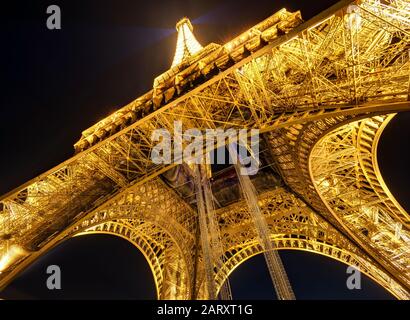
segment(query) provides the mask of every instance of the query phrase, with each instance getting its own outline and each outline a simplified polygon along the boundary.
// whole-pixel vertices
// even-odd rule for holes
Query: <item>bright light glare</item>
[[[200,51],[202,47],[199,43],[194,36],[192,32],[192,26],[186,17],[177,23],[177,29],[178,33],[177,44],[176,50],[172,66],[178,65],[180,63],[185,59],[190,56]]]
[[[26,253],[21,247],[14,245],[12,245],[6,253],[1,257],[0,262],[0,273],[4,272],[12,263],[22,256],[26,254]]]

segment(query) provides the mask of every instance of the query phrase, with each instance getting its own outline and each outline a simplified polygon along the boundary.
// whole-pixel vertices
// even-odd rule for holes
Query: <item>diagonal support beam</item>
[[[200,237],[205,268],[205,281],[209,299],[217,299],[218,294],[217,289],[217,285],[215,279],[215,275],[214,268],[219,269],[223,266],[223,249],[218,225],[213,204],[213,199],[210,184],[203,165],[195,166],[194,179],[196,187],[196,192],[200,232]],[[231,300],[232,296],[228,278],[222,285],[220,291],[220,297],[224,300]]]
[[[274,249],[269,236],[269,231],[267,223],[263,216],[258,203],[258,199],[256,191],[248,175],[243,175],[240,168],[245,169],[239,163],[239,161],[233,161],[243,194],[249,209],[250,214],[256,229],[258,240],[264,250],[264,254],[267,265],[277,296],[279,300],[296,300],[295,296],[278,252]],[[232,159],[238,159],[238,153],[237,155],[236,145],[230,144],[229,147],[229,151]]]

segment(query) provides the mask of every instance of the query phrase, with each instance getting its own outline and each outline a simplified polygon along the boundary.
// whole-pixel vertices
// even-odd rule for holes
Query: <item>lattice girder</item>
[[[144,255],[151,269],[155,283],[156,290],[158,299],[188,299],[190,296],[191,281],[190,277],[192,270],[186,260],[180,247],[176,243],[169,235],[164,227],[140,220],[134,219],[121,219],[117,220],[112,220],[101,223],[75,234],[75,236],[82,236],[90,234],[108,234],[118,236],[123,238],[135,245]],[[188,254],[187,258],[191,258]]]
[[[410,217],[389,192],[381,176],[377,163],[377,147],[378,139],[383,129],[392,116],[387,117],[376,117],[350,123],[340,127],[327,134],[317,142],[311,153],[310,162],[310,169],[315,187],[321,198],[332,213],[355,237],[364,247],[364,243],[397,270],[397,277],[409,286],[410,282],[410,233],[409,229]]]
[[[210,76],[203,67],[210,67],[202,60],[196,61],[188,69],[206,79],[198,84],[192,80],[196,78],[185,70],[176,76],[175,92],[180,93],[166,98],[147,111],[140,112],[138,106],[152,98],[152,93],[133,102],[126,114],[116,112],[111,129],[101,126],[81,140],[75,156],[4,196],[0,200],[0,257],[6,257],[12,247],[21,249],[0,271],[0,287],[7,283],[26,266],[42,254],[86,224],[111,210],[126,212],[170,211],[159,201],[146,208],[141,200],[136,208],[126,208],[130,196],[151,181],[161,183],[156,178],[174,165],[153,164],[151,154],[156,142],[149,139],[154,130],[159,128],[174,132],[174,121],[182,121],[184,129],[233,128],[258,128],[268,139],[274,160],[289,188],[299,195],[341,233],[350,238],[403,286],[409,287],[408,271],[405,267],[406,256],[399,252],[408,229],[408,214],[399,206],[381,180],[374,154],[369,155],[368,144],[372,144],[372,151],[378,138],[365,134],[380,115],[410,110],[409,90],[410,84],[409,26],[410,12],[408,2],[398,0],[390,1],[365,0],[361,1],[343,1],[311,20],[291,30],[297,23],[297,18],[286,28],[273,27],[269,38],[254,50],[240,50],[231,43],[217,49],[226,53],[225,58],[211,63],[221,72]],[[360,130],[371,140],[342,150],[340,160],[354,156],[358,163],[357,188],[366,203],[377,202],[385,213],[383,220],[391,219],[389,233],[395,223],[394,236],[400,238],[400,244],[389,240],[383,236],[377,243],[365,238],[340,217],[318,189],[316,177],[310,166],[312,151],[320,138],[345,123],[372,117]],[[173,212],[172,237],[178,243],[185,242],[184,256],[193,249],[195,216],[179,199],[174,202],[183,213],[180,217]],[[169,195],[166,187],[154,186],[159,194]],[[333,176],[331,165],[327,165],[323,172]],[[158,197],[158,193],[152,193],[143,200]],[[251,48],[245,42],[243,48]]]
[[[275,249],[302,250],[320,254],[355,267],[388,290],[398,298],[409,299],[409,293],[385,272],[363,251],[331,225],[313,211],[301,200],[283,188],[277,188],[259,195],[259,205],[268,222],[271,233],[271,240]],[[133,216],[129,219],[107,220],[116,216],[111,215],[94,222],[94,225],[84,230],[75,230],[73,234],[103,233],[119,235],[135,244],[144,254],[151,267],[157,285],[158,297],[162,299],[185,299],[189,297],[189,280],[192,270],[189,266],[173,265],[179,261],[192,261],[193,251],[184,251],[179,248],[184,244],[175,241],[164,232],[163,226],[156,227],[150,222],[144,222]],[[219,270],[215,277],[219,288],[223,282],[233,271],[240,264],[255,255],[264,252],[259,244],[247,207],[240,201],[230,206],[220,209],[216,213],[219,218],[226,263]],[[198,270],[199,292],[198,298],[206,296],[203,285],[204,271],[203,266]],[[184,257],[180,256],[168,264],[162,263],[164,254],[171,251],[177,257],[182,254],[187,254],[192,256]],[[169,273],[167,267],[174,271],[174,277],[168,282],[168,286],[163,285],[163,275]],[[173,251],[165,249],[157,250],[158,247],[165,248],[170,247]],[[203,263],[200,256],[198,262]],[[124,217],[119,212],[118,217]],[[181,294],[176,296],[175,291]],[[185,285],[175,286],[181,283]]]
[[[276,249],[303,250],[318,253],[356,267],[388,290],[397,297],[408,300],[410,293],[404,288],[387,273],[381,269],[379,265],[362,250],[319,215],[314,212],[301,200],[289,192],[280,188],[259,195],[259,204],[268,222],[271,233],[271,239]],[[226,263],[217,276],[217,281],[220,285],[228,275],[241,263],[253,256],[262,252],[262,248],[258,243],[250,217],[246,207],[241,201],[226,208],[219,210],[221,229],[225,246]]]

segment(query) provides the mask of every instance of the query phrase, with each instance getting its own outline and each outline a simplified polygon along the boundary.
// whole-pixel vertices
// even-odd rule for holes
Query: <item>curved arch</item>
[[[375,265],[373,261],[362,251],[329,223],[316,214],[299,199],[279,187],[274,191],[266,192],[259,197],[259,205],[268,223],[274,248],[281,249],[301,250],[321,254],[349,265],[355,266],[398,298],[409,298],[408,293],[393,279],[386,273]],[[262,252],[262,247],[258,244],[252,222],[246,214],[247,209],[243,204],[238,203],[220,213],[220,220],[224,221],[221,231],[226,246],[225,251],[225,264],[217,273],[216,280],[219,287],[238,265],[255,255]]]
[[[154,268],[152,263],[150,261],[150,257],[143,248],[143,246],[141,246],[135,241],[131,240],[125,236],[120,234],[109,232],[105,232],[99,231],[101,232],[87,232],[81,233],[75,236],[76,237],[84,237],[88,235],[95,234],[104,234],[121,238],[129,242],[137,248],[143,255],[148,263],[149,266],[154,280],[156,290],[156,294],[158,301],[160,298],[159,287],[157,277],[155,276],[155,272],[156,268]]]
[[[114,236],[119,237],[129,242],[137,248],[143,255],[148,263],[149,266],[152,273],[155,284],[157,299],[160,300],[160,288],[159,283],[163,284],[162,283],[162,277],[155,271],[160,269],[159,267],[159,263],[151,258],[154,256],[152,248],[150,247],[148,243],[144,244],[146,241],[143,237],[138,238],[140,239],[134,240],[123,234],[114,232],[106,231],[84,231],[73,236],[73,237],[84,236],[94,234],[105,234]]]
[[[179,251],[183,252],[189,250],[189,246],[190,244],[185,237],[186,235],[193,236],[181,228],[177,228],[179,224],[172,216],[168,216],[166,211],[159,215],[158,214],[154,215],[148,214],[144,212],[138,212],[138,214],[128,212],[124,212],[112,214],[108,214],[105,210],[96,214],[75,227],[72,230],[70,234],[72,236],[82,233],[114,221],[139,221],[152,224],[158,227],[166,233],[178,249]],[[181,231],[185,231],[182,236]],[[187,259],[189,256],[185,256]],[[187,266],[188,262],[186,262]]]
[[[378,116],[353,122],[340,126],[318,139],[311,151],[309,158],[309,171],[315,190],[327,209],[338,222],[364,247],[376,252],[395,271],[395,276],[408,287],[410,283],[407,267],[410,262],[410,235],[406,227],[409,216],[393,197],[382,179],[377,162],[377,147],[382,131],[394,115]]]
[[[315,243],[315,244],[308,240],[302,239],[293,240],[289,242],[289,238],[276,238],[272,235],[272,241],[276,247],[276,250],[296,250],[319,254],[328,258],[341,262],[346,265],[355,267],[375,282],[384,288],[397,298],[407,297],[395,290],[391,288],[391,283],[389,277],[381,277],[380,273],[377,277],[372,271],[372,267],[369,262],[358,256],[350,252],[332,245],[326,244],[319,242]],[[227,263],[229,271],[223,275],[223,278],[218,279],[218,283],[223,283],[240,265],[256,255],[264,252],[257,240],[249,242],[246,247],[237,252]],[[219,284],[218,289],[219,291],[220,286]]]
[[[410,215],[406,211],[400,204],[396,199],[389,189],[382,176],[378,162],[378,152],[379,142],[384,130],[390,122],[397,114],[389,114],[380,126],[379,130],[376,131],[372,148],[372,156],[373,164],[372,168],[384,193],[386,194],[388,198],[392,203],[391,209],[397,211],[396,215],[406,226],[408,229],[410,226]]]
[[[194,266],[193,257],[195,242],[195,221],[192,209],[171,190],[165,187],[164,183],[158,179],[154,179],[128,192],[124,193],[121,199],[107,207],[98,211],[71,230],[70,236],[83,232],[107,231],[120,234],[127,232],[125,236],[140,242],[144,239],[149,245],[155,249],[153,253],[151,251],[152,258],[148,256],[150,249],[145,253],[155,277],[160,299],[185,299],[189,297],[192,289],[191,280]],[[171,261],[167,267],[161,257],[158,262],[158,255],[167,257]],[[166,253],[161,252],[165,247]],[[174,273],[179,273],[178,278]],[[162,283],[168,283],[164,287]]]
[[[135,219],[120,219],[116,220],[111,220],[100,223],[81,231],[76,232],[73,236],[83,236],[89,234],[108,234],[120,237],[128,241],[141,251],[146,259],[149,265],[155,281],[157,296],[158,299],[187,299],[189,295],[188,288],[189,290],[190,277],[187,266],[185,262],[185,258],[180,249],[175,242],[163,228],[153,223]]]
[[[167,246],[167,254],[162,256],[170,260],[169,266],[161,269],[164,279],[162,288],[160,292],[160,298],[185,299],[189,297],[192,286],[191,281],[194,265],[192,261],[195,243],[195,221],[192,217],[192,209],[171,190],[165,186],[163,182],[157,178],[136,186],[132,189],[122,193],[116,200],[96,211],[91,215],[65,230],[57,238],[43,246],[40,251],[29,252],[20,259],[23,262],[0,275],[0,289],[4,287],[14,279],[16,275],[22,271],[36,259],[60,243],[78,233],[95,228],[99,225],[107,225],[115,221],[138,220],[155,225],[167,235],[167,243],[172,243],[172,251]],[[171,259],[172,254],[179,259]],[[158,285],[162,281],[157,281]],[[178,264],[175,260],[179,260]]]

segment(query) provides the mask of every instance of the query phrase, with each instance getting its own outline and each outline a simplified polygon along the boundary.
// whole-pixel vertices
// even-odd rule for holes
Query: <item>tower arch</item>
[[[92,234],[106,234],[120,237],[128,241],[141,251],[149,265],[155,282],[157,298],[161,300],[168,299],[187,299],[189,296],[190,278],[185,259],[179,247],[165,229],[157,224],[136,219],[120,219],[116,220],[107,220],[82,230],[77,230],[72,237],[85,236]]]
[[[338,230],[308,207],[302,200],[282,188],[277,189],[260,195],[259,200],[260,207],[270,228],[270,238],[276,250],[300,250],[319,254],[355,267],[399,298],[408,298],[408,292],[387,273],[376,265],[375,261],[369,258],[367,254],[359,248]],[[258,242],[252,222],[249,217],[246,206],[240,203],[236,203],[218,214],[223,223],[221,229],[223,240],[226,245],[225,258],[226,263],[218,272],[216,277],[219,287],[232,272],[241,264],[252,257],[264,251]]]

